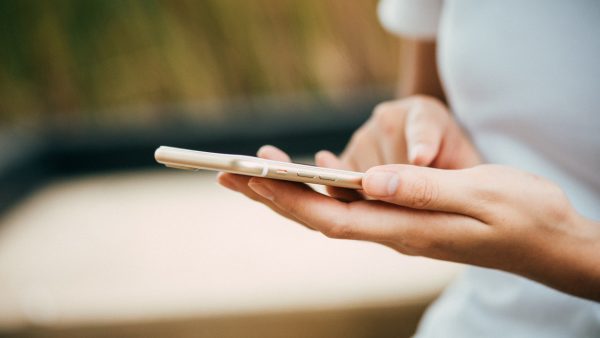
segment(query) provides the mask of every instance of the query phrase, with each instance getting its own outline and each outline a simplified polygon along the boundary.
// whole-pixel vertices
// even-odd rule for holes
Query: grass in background
[[[116,108],[140,105],[159,111],[163,106],[181,102],[190,102],[311,91],[327,97],[337,90],[394,83],[397,73],[397,40],[383,31],[376,18],[376,1],[314,0],[173,0],[167,1],[95,0],[4,0],[0,2],[0,124],[8,125],[29,121],[41,123],[55,119],[83,120],[96,119],[112,120]]]

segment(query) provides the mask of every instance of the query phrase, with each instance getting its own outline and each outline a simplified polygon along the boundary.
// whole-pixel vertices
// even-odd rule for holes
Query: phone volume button
[[[314,178],[315,176],[315,175],[303,172],[297,172],[297,176],[307,178]]]
[[[335,178],[334,177],[326,176],[321,176],[320,174],[319,179],[324,180],[331,181],[335,181]]]

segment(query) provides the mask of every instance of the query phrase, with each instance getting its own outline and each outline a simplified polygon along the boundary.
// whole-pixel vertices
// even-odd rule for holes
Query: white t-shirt
[[[436,39],[438,47],[438,67],[451,109],[470,135],[488,162],[508,165],[541,175],[560,185],[566,192],[575,208],[588,218],[600,220],[600,0],[382,0],[379,6],[379,17],[387,29],[398,34],[419,39]],[[428,310],[419,327],[416,337],[600,337],[600,304],[568,295],[521,277],[497,270],[469,267]]]

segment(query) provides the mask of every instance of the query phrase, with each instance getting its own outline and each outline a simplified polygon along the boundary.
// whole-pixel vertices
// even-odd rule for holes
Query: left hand
[[[482,165],[460,170],[449,170],[394,164],[373,167],[367,171],[363,182],[364,194],[377,200],[357,200],[345,202],[316,192],[305,184],[226,174],[220,176],[221,183],[267,205],[276,211],[332,238],[367,240],[383,244],[405,254],[422,256],[498,269],[522,275],[575,295],[600,300],[600,226],[595,222],[585,219],[575,211],[560,188],[545,179],[508,167],[493,165]],[[272,146],[259,152],[259,156],[279,160],[286,155]]]

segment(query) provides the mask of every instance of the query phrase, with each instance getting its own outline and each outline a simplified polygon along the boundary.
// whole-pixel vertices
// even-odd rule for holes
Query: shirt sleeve
[[[378,7],[378,15],[381,22],[385,29],[395,34],[409,38],[424,40],[434,40],[437,35],[439,21],[442,8],[442,0],[380,0]]]

